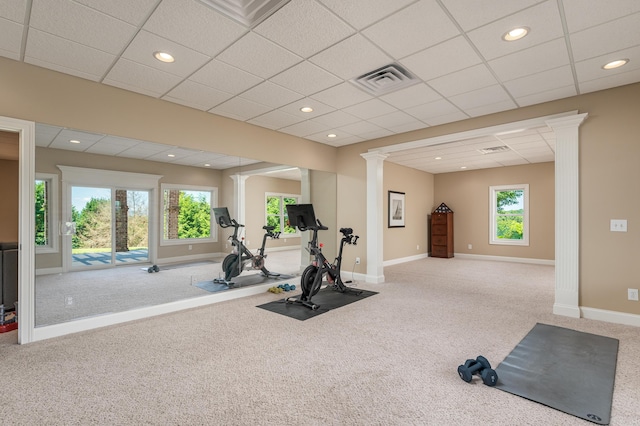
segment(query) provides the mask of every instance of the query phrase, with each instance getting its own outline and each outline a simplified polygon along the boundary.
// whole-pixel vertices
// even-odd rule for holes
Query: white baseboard
[[[640,315],[626,313],[606,310],[596,309],[598,308],[581,307],[580,310],[583,318],[619,324],[629,325],[633,326],[640,327]]]
[[[459,253],[455,253],[454,257],[465,259],[485,260],[496,261],[536,264],[554,266],[555,264],[555,260],[524,258],[499,256],[481,255]],[[383,266],[389,266],[422,259],[430,257],[427,253],[423,253],[423,254],[383,261]]]
[[[226,253],[207,253],[203,254],[199,254],[182,256],[162,258],[158,258],[156,263],[159,265],[165,265],[177,263],[182,263],[195,261],[212,260],[226,255]]]
[[[416,255],[403,258],[400,258],[383,261],[383,266],[389,266],[408,262],[423,259],[428,257],[428,253],[424,253],[422,254]]]
[[[36,276],[43,275],[55,274],[62,273],[62,268],[60,267],[57,267],[53,268],[45,268],[37,269],[36,272]]]
[[[459,258],[466,259],[485,260],[498,261],[520,263],[526,263],[544,265],[555,266],[555,260],[541,259],[527,258],[511,257],[501,256],[481,255],[461,253],[455,253],[454,256]]]

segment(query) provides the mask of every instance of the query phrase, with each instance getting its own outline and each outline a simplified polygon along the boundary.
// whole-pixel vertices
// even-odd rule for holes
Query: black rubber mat
[[[257,307],[303,321],[307,319],[311,318],[371,296],[377,294],[377,292],[362,290],[357,290],[361,294],[349,293],[351,292],[341,293],[328,287],[319,291],[312,299],[313,303],[320,306],[314,310],[306,306],[296,303],[288,303],[283,299],[257,306]],[[300,296],[300,294],[290,295],[283,293],[286,297],[291,297],[295,298]]]
[[[544,324],[537,324],[496,369],[499,378],[496,388],[522,397],[597,424],[609,424],[610,420],[619,341],[611,338]]]

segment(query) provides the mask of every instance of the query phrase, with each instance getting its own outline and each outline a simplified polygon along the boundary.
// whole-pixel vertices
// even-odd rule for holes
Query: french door
[[[70,253],[70,264],[72,270],[106,267],[122,264],[149,262],[149,190],[144,190],[71,185],[70,192],[71,223],[67,223],[66,232],[71,236]]]

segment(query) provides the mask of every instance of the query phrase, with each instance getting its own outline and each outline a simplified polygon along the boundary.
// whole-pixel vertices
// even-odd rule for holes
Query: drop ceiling
[[[341,146],[600,90],[640,81],[640,0],[298,0],[268,2],[282,7],[255,24],[242,23],[199,0],[15,0],[0,3],[0,55],[17,60],[329,145]],[[388,160],[433,173],[553,160],[554,138],[548,129],[540,128],[509,135],[489,135],[485,138],[421,148],[414,152],[394,153]],[[386,90],[394,75],[372,80],[384,89],[377,92],[356,85],[358,77],[392,65],[407,71],[413,80],[395,90]],[[527,26],[531,32],[516,42],[503,42],[502,35],[516,26]],[[92,144],[93,150],[115,151],[118,144],[114,139],[101,139]],[[176,57],[173,63],[158,62],[152,54],[164,50]],[[630,60],[624,67],[604,71],[603,64],[621,58]],[[480,151],[501,146],[508,147],[489,154]],[[226,0],[238,8],[247,2]],[[307,105],[314,109],[308,114],[299,110]]]

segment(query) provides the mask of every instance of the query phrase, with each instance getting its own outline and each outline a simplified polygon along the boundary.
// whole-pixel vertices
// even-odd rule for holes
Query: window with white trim
[[[281,232],[281,237],[299,235],[297,228],[290,226],[287,212],[286,205],[291,204],[299,204],[300,195],[292,194],[266,193],[265,211],[266,213],[266,224],[269,226],[275,226],[274,232]]]
[[[217,205],[217,188],[167,184],[162,184],[163,220],[162,245],[208,242],[214,242],[217,234],[214,216],[211,212],[213,207]]]
[[[58,234],[56,231],[57,218],[58,180],[58,175],[54,174],[37,173],[35,180],[35,245],[37,254],[46,253],[55,253],[59,251],[58,244]]]
[[[513,185],[490,186],[490,244],[505,245],[514,245],[529,246],[529,184]]]

